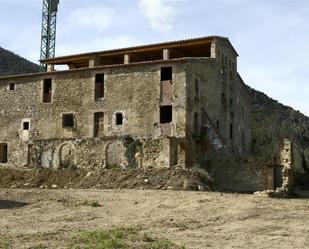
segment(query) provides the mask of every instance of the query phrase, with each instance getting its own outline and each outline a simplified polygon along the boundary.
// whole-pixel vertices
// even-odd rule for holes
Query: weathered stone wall
[[[158,128],[159,116],[160,76],[160,68],[164,65],[138,66],[127,68],[120,68],[71,72],[29,77],[12,80],[1,80],[0,87],[1,107],[3,123],[2,127],[11,127],[11,131],[6,129],[1,131],[4,137],[20,131],[22,118],[30,118],[32,127],[30,137],[43,139],[69,137],[92,137],[93,112],[103,111],[105,120],[105,136],[130,134],[135,137],[160,136],[160,129]],[[183,99],[185,74],[181,64],[165,65],[166,66],[173,66],[174,97],[173,104],[177,109],[174,119],[173,136],[184,136],[183,121],[181,114],[184,110],[185,99]],[[94,78],[97,73],[105,73],[105,98],[94,101]],[[42,103],[42,80],[49,77],[53,78],[53,86],[52,103]],[[62,128],[62,113],[74,113],[76,118],[76,129],[69,133],[65,132]],[[124,116],[124,122],[122,127],[116,127],[114,120],[116,112],[122,112]],[[16,90],[10,92],[7,85],[13,81],[16,85]]]
[[[280,153],[280,163],[282,166],[282,190],[286,192],[288,195],[292,194],[294,185],[294,174],[293,169],[294,171],[293,164],[293,149],[292,142],[287,139],[285,139]]]
[[[202,59],[192,59],[191,63],[188,63],[187,70],[187,138],[194,137],[191,143],[195,145],[192,149],[192,153],[195,154],[196,162],[202,159],[205,152],[205,150],[198,140],[201,136],[203,121],[203,112],[205,112],[210,119],[213,127],[215,127],[220,136],[224,142],[227,150],[232,155],[248,156],[251,152],[251,133],[250,124],[251,98],[249,93],[238,76],[237,72],[233,72],[234,76],[233,81],[222,76],[221,62],[215,59]],[[196,113],[198,118],[198,127],[202,127],[198,131],[194,131]],[[230,132],[232,124],[232,139]],[[198,94],[196,87],[198,81]]]
[[[228,158],[220,156],[210,156],[207,160],[207,165],[206,170],[210,173],[214,180],[216,187],[221,190],[230,191],[250,192],[261,191],[268,189],[268,183],[267,179],[268,173],[268,168],[269,162],[260,159],[252,158],[246,158],[230,157]]]
[[[204,168],[209,172],[210,172],[218,188],[223,190],[240,191],[249,191],[251,192],[267,190],[273,190],[273,195],[285,197],[292,196],[295,185],[294,187],[294,173],[295,173],[293,153],[293,143],[286,138],[281,145],[280,156],[274,161],[267,158],[260,158],[250,157],[246,158],[234,157],[225,157],[216,153],[208,153],[205,161]]]
[[[173,112],[172,137],[185,137],[186,120],[185,115],[185,72],[183,63],[163,63],[165,64],[138,65],[126,67],[120,67],[49,73],[36,76],[30,76],[0,80],[0,101],[1,107],[0,118],[1,122],[0,129],[0,143],[8,143],[8,163],[17,166],[25,165],[28,157],[28,147],[37,140],[64,139],[84,139],[93,137],[94,123],[94,112],[104,112],[104,129],[103,136],[122,136],[129,135],[135,138],[157,138],[161,137],[160,122],[160,67],[173,67]],[[95,74],[104,72],[105,80],[104,98],[95,101],[94,94]],[[45,78],[52,78],[52,103],[46,103],[42,102],[43,82]],[[75,125],[73,129],[62,128],[62,114],[73,113]],[[115,124],[115,116],[116,112],[122,112],[124,120],[121,126]],[[30,124],[29,131],[24,132],[22,124],[26,119]],[[14,91],[9,90],[9,83],[15,83]]]
[[[48,149],[48,142],[54,149],[58,150],[51,141],[73,140],[80,141],[88,141],[84,147],[85,152],[89,146],[90,151],[103,150],[94,136],[94,114],[101,111],[104,115],[103,122],[103,130],[100,134],[99,138],[131,136],[134,140],[148,140],[144,146],[144,151],[151,151],[147,154],[137,153],[130,161],[139,161],[140,166],[161,165],[169,166],[179,164],[187,167],[191,167],[202,162],[207,151],[203,149],[201,138],[203,111],[207,112],[214,127],[219,122],[218,131],[231,154],[245,154],[247,147],[250,142],[249,127],[249,122],[242,121],[239,107],[246,104],[246,111],[250,110],[249,98],[237,78],[232,82],[235,94],[231,105],[222,105],[221,96],[229,81],[223,82],[220,62],[215,58],[188,58],[180,61],[105,67],[61,72],[51,72],[38,75],[32,75],[0,79],[0,102],[1,106],[0,119],[0,143],[8,143],[8,165],[21,166],[27,165],[33,149],[39,140]],[[161,67],[172,67],[173,71],[171,83],[171,104],[173,108],[172,116],[170,140],[159,140],[163,138],[160,125],[161,85]],[[95,76],[100,73],[104,73],[104,97],[100,99],[95,99]],[[52,78],[52,103],[43,103],[43,80]],[[43,156],[41,164],[45,167],[60,164],[50,158],[55,154],[50,149]],[[74,114],[74,128],[63,128],[63,114]],[[123,165],[130,164],[116,154],[109,156],[111,164]],[[84,155],[86,162],[79,162],[80,165],[100,165],[102,158],[90,157],[94,160],[87,160],[88,156]],[[228,134],[232,108],[234,123],[234,136],[231,142]],[[62,149],[69,160],[73,150],[73,145],[67,145]],[[122,145],[118,143],[109,146],[109,150],[123,152]],[[123,125],[116,125],[116,113],[123,113]],[[246,133],[246,145],[241,144],[241,133],[244,129]],[[24,130],[22,125],[25,121],[29,122],[29,130]],[[8,89],[11,83],[15,84],[15,90]],[[232,98],[229,94],[230,85],[226,95],[227,99]],[[197,97],[196,80],[199,84]],[[142,162],[141,157],[149,158]],[[197,120],[194,114],[198,114]],[[79,142],[78,147],[82,147]]]
[[[30,166],[49,168],[74,167],[92,170],[99,170],[100,168],[119,167],[125,168],[128,167],[169,167],[176,165],[178,154],[172,153],[177,150],[178,141],[171,138],[165,137],[154,139],[135,139],[128,137],[111,138],[107,137],[103,139],[60,139],[38,140],[30,146],[28,160],[25,165]]]
[[[252,150],[251,145],[252,145],[251,128],[251,119],[252,99],[248,90],[237,71],[237,55],[236,51],[232,49],[226,41],[218,40],[216,44],[216,60],[220,68],[221,88],[221,93],[224,93],[226,97],[226,107],[223,106],[223,112],[225,132],[224,138],[225,137],[233,154],[242,155],[250,155]],[[232,122],[233,124],[234,135],[232,140],[230,139],[229,132],[229,126]]]

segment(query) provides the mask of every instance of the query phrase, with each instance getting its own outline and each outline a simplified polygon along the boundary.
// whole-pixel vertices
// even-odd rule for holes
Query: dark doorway
[[[104,113],[102,112],[98,112],[94,114],[94,137],[99,137],[103,135],[104,129]]]
[[[234,135],[233,133],[234,129],[233,128],[233,124],[230,124],[230,139],[233,139]]]
[[[283,166],[274,166],[273,169],[273,177],[274,189],[276,189],[282,187],[283,182],[282,167]]]
[[[0,163],[7,163],[8,161],[8,145],[6,143],[2,143],[1,145],[0,143]]]

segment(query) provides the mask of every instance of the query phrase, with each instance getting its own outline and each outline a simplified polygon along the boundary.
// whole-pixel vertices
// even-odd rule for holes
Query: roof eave
[[[216,39],[222,39],[227,40],[238,57],[238,55],[236,51],[230,42],[228,38],[224,37],[216,36],[207,36],[209,37],[204,37],[189,39],[174,41],[159,43],[145,45],[122,48],[109,50],[92,52],[63,56],[40,60],[41,63],[46,64],[52,64],[57,65],[67,64],[76,59],[88,59],[92,57],[101,56],[115,55],[119,54],[128,53],[141,52],[144,50],[158,49],[161,47],[173,48],[183,44],[187,44],[201,42],[211,42]]]

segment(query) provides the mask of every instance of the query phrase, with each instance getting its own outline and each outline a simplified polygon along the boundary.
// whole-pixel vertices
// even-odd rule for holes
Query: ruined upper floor
[[[236,51],[233,47],[228,38],[216,36],[210,36],[206,37],[174,41],[161,43],[124,48],[102,51],[70,55],[47,59],[40,61],[48,66],[48,71],[53,71],[55,65],[66,65],[70,69],[85,68],[90,67],[125,64],[146,62],[167,60],[191,57],[198,57],[215,58],[226,66],[229,64],[235,71],[237,67],[237,57],[238,55]]]

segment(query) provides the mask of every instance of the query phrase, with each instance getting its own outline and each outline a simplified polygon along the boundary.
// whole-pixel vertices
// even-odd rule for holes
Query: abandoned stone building
[[[53,58],[43,61],[48,67],[48,71],[43,73],[0,77],[0,99],[1,103],[0,122],[0,165],[27,166],[40,166],[48,168],[55,168],[71,165],[87,168],[99,168],[116,165],[123,167],[131,166],[148,167],[169,167],[175,165],[189,167],[206,164],[208,154],[215,152],[228,156],[245,156],[250,154],[251,148],[250,114],[251,104],[251,97],[237,70],[237,53],[228,39],[223,37],[208,37],[73,55]],[[67,65],[67,70],[57,71],[53,69],[58,65]]]

